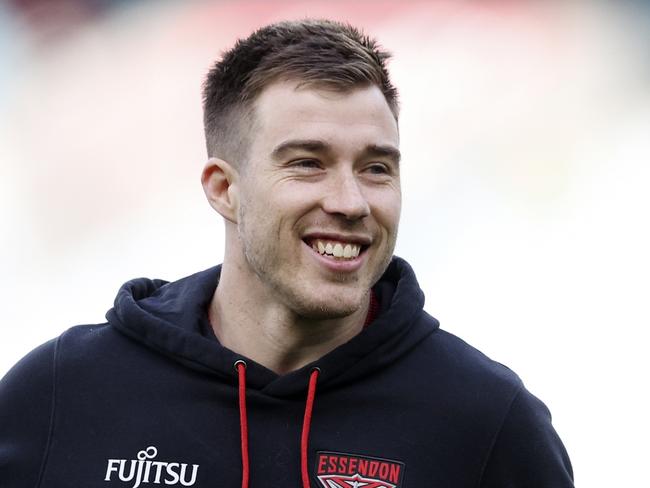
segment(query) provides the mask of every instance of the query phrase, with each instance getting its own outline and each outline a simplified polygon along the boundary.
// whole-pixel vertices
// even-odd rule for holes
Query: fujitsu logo
[[[169,462],[153,461],[151,460],[157,456],[158,452],[157,447],[150,446],[145,449],[137,452],[137,459],[128,460],[124,459],[108,459],[107,464],[106,475],[104,481],[110,482],[113,475],[117,474],[119,481],[126,482],[134,482],[131,488],[137,488],[144,483],[175,485],[179,483],[183,486],[190,486],[194,485],[198,473],[199,465],[192,464],[191,473],[188,480],[188,463]]]

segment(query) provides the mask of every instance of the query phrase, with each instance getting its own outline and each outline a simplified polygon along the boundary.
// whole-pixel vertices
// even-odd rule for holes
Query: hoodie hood
[[[310,371],[315,367],[320,368],[319,389],[324,390],[372,373],[393,363],[438,328],[438,322],[423,311],[424,297],[411,268],[404,260],[394,257],[383,276],[373,288],[382,307],[372,324],[352,339],[309,365],[285,375],[279,375],[240,354],[226,348],[204,331],[211,330],[207,314],[208,308],[219,281],[221,266],[217,266],[174,282],[141,278],[129,281],[120,288],[113,307],[107,314],[109,324],[134,340],[195,370],[237,381],[237,372],[234,365],[239,359],[247,362],[247,388],[257,390],[268,395],[280,397],[302,394],[308,384]]]

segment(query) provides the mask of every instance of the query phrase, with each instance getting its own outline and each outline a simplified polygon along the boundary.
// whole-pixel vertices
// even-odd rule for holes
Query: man
[[[209,157],[201,178],[209,203],[226,221],[224,264],[173,283],[143,279],[129,281],[120,290],[105,324],[75,327],[31,353],[4,378],[0,387],[0,485],[4,487],[137,487],[146,485],[357,488],[407,487],[573,487],[570,461],[550,422],[548,409],[525,389],[515,374],[443,330],[422,309],[424,298],[410,266],[393,254],[401,207],[397,94],[384,65],[388,55],[354,28],[325,20],[273,24],[238,42],[209,72],[204,89],[205,128]]]

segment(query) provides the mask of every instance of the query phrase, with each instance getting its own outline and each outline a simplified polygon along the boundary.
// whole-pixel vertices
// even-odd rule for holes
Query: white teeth
[[[333,255],[338,258],[343,257],[343,247],[340,243],[336,243],[333,250]]]
[[[346,258],[350,258],[352,255],[352,248],[350,244],[347,244],[343,250],[343,257]]]
[[[329,255],[339,259],[349,259],[358,257],[362,248],[359,244],[349,243],[343,243],[335,241],[326,241],[316,240],[312,242],[312,249],[322,255]]]

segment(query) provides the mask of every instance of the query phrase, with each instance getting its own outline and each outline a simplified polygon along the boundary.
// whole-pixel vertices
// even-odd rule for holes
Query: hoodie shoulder
[[[432,411],[454,411],[454,421],[462,425],[474,425],[488,437],[493,435],[501,424],[513,400],[524,387],[522,381],[512,370],[488,357],[456,336],[437,327],[432,333],[425,337],[406,359],[404,371],[417,372],[417,379],[409,380],[418,387],[413,389],[431,405]],[[425,322],[429,321],[427,313],[423,313]]]
[[[58,340],[54,339],[36,348],[15,365],[0,381],[0,449],[0,472],[2,472],[2,486],[6,488],[16,488],[26,486],[37,486],[47,456],[55,407],[56,363]]]
[[[445,415],[453,411],[453,417],[447,417],[447,422],[454,425],[453,430],[466,433],[474,438],[482,453],[480,486],[487,488],[506,486],[573,487],[572,472],[567,453],[552,425],[549,411],[545,405],[527,390],[518,375],[506,366],[491,359],[481,352],[456,336],[438,328],[414,351],[418,364],[418,369],[424,377],[419,391],[427,397],[434,413],[441,402],[445,406],[438,414]]]
[[[550,412],[543,402],[526,390],[522,388],[513,400],[495,438],[483,468],[480,488],[496,488],[506,486],[573,488],[573,471],[566,449],[552,425]]]
[[[435,353],[438,359],[440,367],[448,368],[456,374],[482,382],[486,381],[500,384],[505,388],[517,390],[523,387],[522,381],[515,372],[503,364],[492,359],[457,336],[442,329],[438,329],[428,339],[425,347],[430,347]]]

